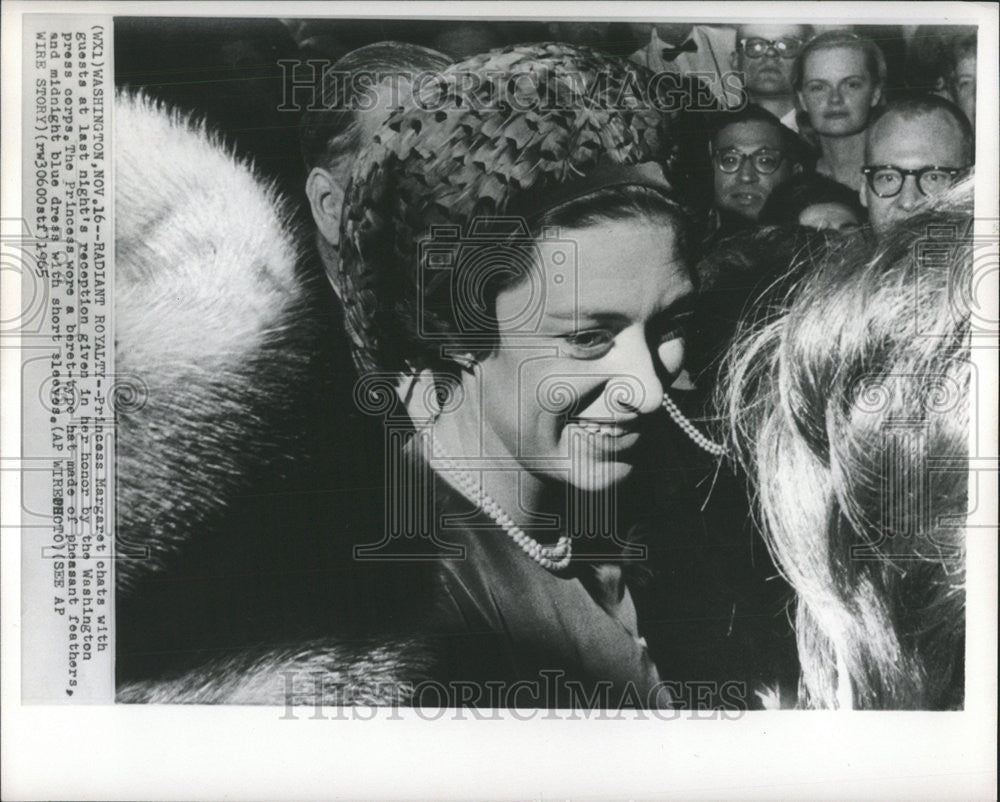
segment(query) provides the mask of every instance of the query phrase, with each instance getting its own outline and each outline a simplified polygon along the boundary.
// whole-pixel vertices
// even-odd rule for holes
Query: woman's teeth
[[[603,424],[589,421],[587,422],[576,421],[573,425],[577,428],[592,434],[597,434],[607,436],[619,436],[628,432],[616,424]]]

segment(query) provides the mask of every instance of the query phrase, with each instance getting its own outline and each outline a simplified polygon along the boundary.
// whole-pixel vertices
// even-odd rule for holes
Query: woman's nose
[[[843,105],[844,102],[842,93],[839,89],[835,88],[831,92],[829,96],[829,101],[830,105],[838,106]]]
[[[619,377],[609,383],[606,393],[608,406],[614,414],[620,415],[624,413],[648,414],[657,410],[662,404],[664,389],[652,354],[643,336],[639,335],[625,354],[621,365]]]
[[[660,344],[657,350],[657,355],[660,362],[668,376],[672,378],[679,374],[684,365],[685,347],[683,338],[674,338]]]

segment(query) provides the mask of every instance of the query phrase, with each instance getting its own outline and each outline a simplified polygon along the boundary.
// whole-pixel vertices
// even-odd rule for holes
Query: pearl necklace
[[[684,415],[670,396],[664,393],[663,400],[663,407],[672,419],[688,436],[699,448],[717,457],[726,455],[726,447],[714,442],[697,429],[693,423]]]
[[[572,546],[570,538],[564,534],[554,546],[544,546],[526,534],[486,492],[473,474],[461,468],[451,459],[444,455],[439,442],[432,436],[432,452],[434,457],[451,476],[459,490],[493,520],[525,553],[542,566],[551,571],[563,570],[569,565],[572,554]]]

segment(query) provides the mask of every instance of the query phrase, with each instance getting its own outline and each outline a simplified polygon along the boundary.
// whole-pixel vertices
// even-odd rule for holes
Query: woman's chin
[[[864,130],[864,125],[859,125],[856,121],[849,118],[843,118],[832,121],[826,121],[822,129],[816,128],[818,134],[833,137],[845,137],[857,134]]]
[[[567,479],[568,483],[578,490],[590,493],[606,492],[623,481],[633,472],[634,463],[619,458],[614,460],[587,461],[581,465],[574,465],[571,470]]]

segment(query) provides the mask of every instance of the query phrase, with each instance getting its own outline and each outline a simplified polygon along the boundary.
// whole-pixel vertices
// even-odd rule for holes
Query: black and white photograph
[[[108,771],[119,749],[153,756],[149,775],[122,754],[123,777],[30,776],[22,768],[4,798],[986,798],[996,790],[997,9],[976,3],[19,4],[4,17],[4,725],[38,750],[62,720],[77,738],[110,739],[92,758]],[[331,785],[289,779],[295,764]]]

